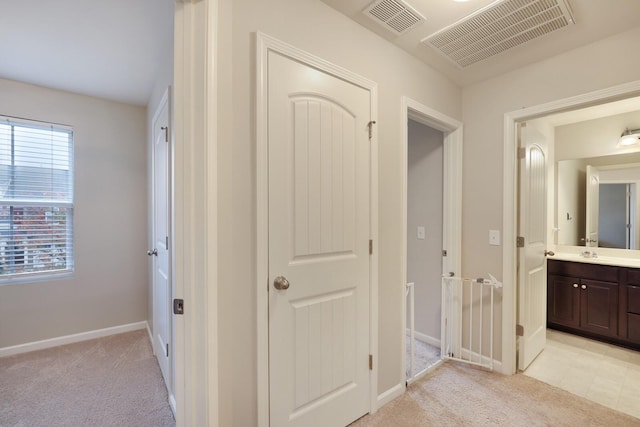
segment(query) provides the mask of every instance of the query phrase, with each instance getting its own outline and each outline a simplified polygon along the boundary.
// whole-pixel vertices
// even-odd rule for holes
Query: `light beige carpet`
[[[152,353],[147,331],[141,330],[24,354],[0,358],[0,426],[154,426],[174,426],[175,422],[167,401],[167,393],[159,367]]]
[[[526,376],[522,375],[507,376],[488,372],[466,365],[453,362],[446,362],[431,373],[409,386],[406,393],[380,409],[376,414],[365,416],[351,425],[355,427],[391,426],[398,427],[421,426],[616,426],[640,426],[640,420],[597,404]]]

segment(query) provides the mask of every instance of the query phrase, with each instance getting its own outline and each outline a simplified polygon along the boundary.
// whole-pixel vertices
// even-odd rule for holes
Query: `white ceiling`
[[[0,16],[0,38],[2,45],[0,60],[0,78],[8,79],[140,105],[146,105],[150,95],[156,74],[156,67],[168,43],[172,43],[173,0],[25,0],[15,1],[3,0]]]
[[[612,35],[632,29],[640,24],[640,0],[567,0],[573,12],[575,24],[511,49],[486,60],[461,69],[456,66],[427,46],[420,43],[422,39],[450,25],[480,9],[494,2],[494,0],[471,0],[464,2],[449,0],[404,0],[412,7],[426,18],[424,22],[398,37],[388,31],[362,13],[374,0],[321,0],[327,4],[436,69],[445,74],[459,85],[463,86],[484,80],[587,44]]]
[[[166,46],[172,42],[172,0],[27,0],[15,1],[3,0],[0,16],[0,38],[3,42],[0,58],[0,77],[140,105],[147,103],[156,73],[156,67]],[[466,2],[456,2],[452,0],[408,0],[409,4],[425,17],[426,21],[399,37],[395,37],[361,13],[373,0],[321,0],[443,73],[462,86],[477,82],[638,26],[640,14],[640,0],[568,0],[572,8],[576,24],[513,49],[461,70],[420,42],[421,39],[461,19],[495,0],[470,0]]]

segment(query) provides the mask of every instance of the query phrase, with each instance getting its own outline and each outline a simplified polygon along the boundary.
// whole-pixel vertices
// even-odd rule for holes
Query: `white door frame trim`
[[[640,80],[555,101],[506,113],[504,117],[503,178],[504,185],[503,190],[503,280],[502,373],[507,374],[514,374],[516,370],[516,337],[515,333],[517,318],[517,251],[516,247],[517,225],[517,208],[518,194],[517,181],[518,163],[516,145],[516,123],[559,112],[595,105],[640,95]]]
[[[257,245],[257,275],[256,279],[257,299],[257,401],[258,427],[269,427],[269,363],[268,340],[268,157],[267,143],[268,139],[267,92],[268,52],[273,51],[362,87],[371,93],[371,120],[377,121],[377,84],[352,72],[274,38],[258,31],[256,37],[256,195],[257,212],[256,221]],[[370,205],[371,224],[370,237],[375,243],[370,265],[370,353],[377,362],[378,336],[378,177],[378,159],[377,126],[373,126],[373,132],[371,142],[371,186]],[[377,411],[377,390],[378,364],[374,363],[370,375],[370,413]]]
[[[443,165],[443,249],[447,249],[447,256],[442,263],[443,271],[451,271],[457,275],[461,275],[462,217],[462,161],[463,139],[463,124],[459,121],[443,114],[404,95],[401,100],[401,141],[402,145],[401,164],[402,185],[401,198],[402,226],[403,233],[401,241],[402,287],[404,295],[404,288],[407,282],[406,272],[407,258],[407,241],[408,231],[407,227],[408,179],[408,119],[413,120],[438,130],[444,132],[443,148],[444,152]],[[401,352],[402,369],[399,383],[404,384],[403,391],[406,387],[406,354],[405,346],[401,345]],[[406,298],[403,297],[402,312],[402,336],[406,336],[406,321],[407,309]],[[441,324],[441,334],[444,334],[443,328]]]
[[[218,0],[183,1],[177,0],[175,4],[174,53],[174,93],[173,130],[174,140],[172,156],[173,162],[173,224],[170,242],[174,255],[174,270],[175,298],[184,298],[184,315],[174,315],[175,380],[176,422],[177,427],[197,425],[218,427],[218,320],[217,253],[218,249],[217,214],[217,62]]]

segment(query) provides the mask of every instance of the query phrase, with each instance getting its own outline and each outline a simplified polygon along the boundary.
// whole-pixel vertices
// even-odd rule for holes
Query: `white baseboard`
[[[442,342],[438,339],[416,331],[414,333],[414,337],[418,340],[427,344],[431,345],[435,347],[440,348]],[[409,335],[410,333],[410,329],[406,329],[406,334]]]
[[[155,347],[153,344],[153,335],[148,322],[144,322],[146,323],[146,329],[149,337],[149,341],[152,349],[152,352],[154,356],[156,355],[155,351]]]
[[[377,399],[377,409],[378,409],[400,396],[405,392],[405,384],[401,383],[393,387],[379,395]]]
[[[45,349],[83,341],[136,330],[145,329],[150,330],[147,321],[141,321],[133,323],[112,327],[69,335],[33,342],[8,347],[0,348],[0,357],[4,357],[28,352],[32,351]]]

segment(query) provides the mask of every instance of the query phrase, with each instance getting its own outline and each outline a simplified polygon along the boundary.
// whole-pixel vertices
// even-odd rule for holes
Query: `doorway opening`
[[[403,123],[402,140],[404,145],[403,160],[403,191],[402,195],[403,225],[402,259],[403,263],[403,282],[406,287],[406,296],[403,308],[403,342],[402,349],[403,377],[401,381],[406,385],[435,368],[441,361],[440,343],[443,332],[442,315],[442,273],[460,274],[461,228],[461,201],[462,123],[405,97],[402,106]]]
[[[599,215],[599,237],[598,241],[599,247],[615,248],[622,249],[636,249],[634,242],[632,242],[631,228],[632,208],[632,188],[636,184],[628,183],[609,183],[605,182],[601,179],[599,186],[599,212],[603,215]]]
[[[408,300],[406,345],[407,353],[407,381],[411,379],[440,361],[441,303],[441,294],[443,219],[443,154],[444,136],[443,132],[413,120],[409,119],[408,123],[407,194],[407,254],[406,273],[408,282],[407,295]]]
[[[623,122],[630,119],[640,110],[640,81],[620,86],[510,113],[505,116],[505,146],[504,229],[505,243],[503,263],[503,280],[512,282],[515,286],[505,288],[503,307],[503,372],[512,374],[519,370],[528,373],[538,370],[539,363],[551,359],[558,360],[552,352],[559,338],[566,353],[566,344],[574,341],[574,336],[545,330],[549,343],[544,344],[540,350],[550,349],[534,355],[530,370],[518,362],[518,357],[522,351],[523,338],[515,335],[516,325],[522,325],[523,311],[518,305],[518,294],[524,292],[522,279],[518,275],[518,252],[523,249],[516,249],[516,236],[520,236],[518,227],[526,227],[528,223],[520,224],[518,207],[519,193],[517,177],[522,175],[518,153],[518,127],[524,122],[528,128],[533,122],[550,128],[549,158],[546,219],[548,224],[544,233],[546,248],[557,258],[559,254],[568,254],[576,256],[594,251],[594,247],[585,248],[593,244],[599,255],[622,258],[629,257],[628,249],[609,248],[590,241],[598,241],[598,227],[589,226],[586,219],[589,209],[586,195],[588,182],[586,168],[592,166],[631,164],[637,162],[638,149],[621,149],[616,146],[617,140],[624,129]],[[574,392],[580,389],[588,394],[588,385],[576,386],[582,380],[578,377],[571,377],[576,370],[562,368],[558,363],[546,370],[538,378],[545,378],[552,384]],[[594,341],[580,339],[579,346],[586,347],[610,346]],[[543,298],[540,302],[545,322],[547,314],[546,307],[547,299]],[[612,346],[605,352],[614,353],[623,350]],[[569,179],[568,175],[573,169],[582,171]],[[631,208],[625,207],[623,214],[632,215]],[[573,187],[579,188],[582,194],[568,190]],[[546,263],[543,276],[545,281],[543,285],[546,291]],[[590,138],[598,139],[599,143],[589,143]],[[583,371],[589,374],[594,374],[594,369]],[[588,132],[579,137],[577,132]],[[590,224],[598,224],[591,219]],[[628,218],[626,224],[632,224]]]

